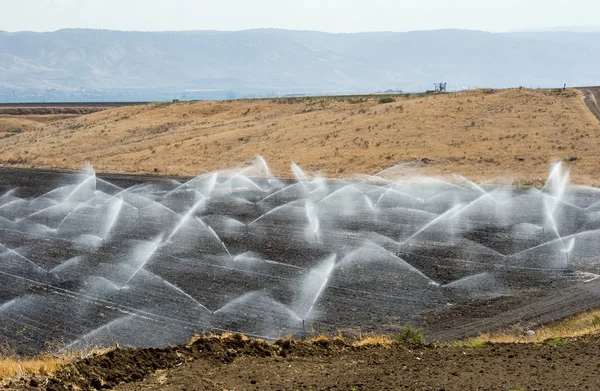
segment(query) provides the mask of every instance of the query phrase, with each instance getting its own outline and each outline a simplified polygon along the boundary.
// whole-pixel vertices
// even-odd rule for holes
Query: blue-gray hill
[[[395,90],[414,91],[432,89],[434,81],[447,81],[450,89],[481,87],[509,87],[513,86],[550,87],[599,84],[600,76],[597,65],[600,61],[600,33],[545,32],[495,33],[459,30],[422,31],[402,33],[370,33],[336,34],[305,31],[276,30],[160,32],[132,32],[70,29],[47,33],[20,32],[16,33],[0,32],[0,99],[4,101],[42,98],[55,99],[95,99],[113,98],[146,100],[164,96],[182,97],[226,97],[280,93],[321,93]]]

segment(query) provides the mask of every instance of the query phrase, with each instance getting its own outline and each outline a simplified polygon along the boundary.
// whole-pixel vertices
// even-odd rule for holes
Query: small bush
[[[547,342],[546,342],[548,346],[556,347],[565,345],[569,342],[568,341],[566,338],[557,337],[549,339]]]
[[[363,103],[367,101],[367,99],[360,97],[358,98],[348,98],[347,102],[350,104],[358,104]]]
[[[471,342],[466,345],[467,346],[474,349],[477,349],[486,347],[488,344],[488,342],[483,340],[479,340],[477,339]]]
[[[392,97],[381,97],[378,102],[379,104],[383,104],[396,102],[396,99]]]
[[[399,334],[392,335],[392,339],[397,342],[407,342],[415,344],[424,344],[425,342],[424,335],[421,329],[413,329],[410,325],[406,325]]]
[[[599,315],[595,315],[592,319],[592,325],[595,326],[600,326],[600,317]]]

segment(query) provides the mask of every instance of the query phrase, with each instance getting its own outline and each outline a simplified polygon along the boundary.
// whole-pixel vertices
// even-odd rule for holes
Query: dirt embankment
[[[340,340],[318,340],[311,342],[279,341],[273,344],[233,336],[223,339],[212,337],[202,338],[190,345],[164,349],[120,349],[67,366],[51,378],[25,378],[5,384],[8,389],[38,389],[57,390],[80,389],[157,390],[298,390],[302,389],[373,390],[396,390],[400,389],[421,390],[591,390],[600,388],[600,365],[597,354],[600,344],[600,337],[587,337],[577,340],[556,339],[540,344],[492,344],[476,347],[436,347],[427,345],[393,344],[386,346],[351,346]]]
[[[509,90],[481,90],[439,95],[396,96],[391,103],[376,97],[325,97],[217,102],[187,102],[112,108],[99,112],[73,118],[43,119],[23,115],[21,126],[14,116],[0,116],[0,133],[4,125],[6,137],[0,145],[0,165],[31,167],[77,169],[87,160],[100,172],[152,173],[157,171],[171,175],[197,175],[209,171],[243,165],[260,153],[269,163],[275,175],[290,177],[289,164],[294,161],[309,172],[320,172],[328,177],[347,177],[355,173],[374,174],[404,162],[425,161],[419,172],[426,175],[459,173],[473,179],[483,181],[501,177],[513,177],[520,183],[540,184],[546,178],[550,162],[561,159],[574,166],[573,179],[579,183],[600,184],[596,174],[600,158],[600,126],[575,89],[563,91],[513,89]],[[23,129],[21,133],[8,133],[17,128]]]

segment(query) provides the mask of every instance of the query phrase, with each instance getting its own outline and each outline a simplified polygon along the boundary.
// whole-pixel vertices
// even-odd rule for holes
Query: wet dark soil
[[[5,389],[88,390],[100,389],[137,390],[420,390],[595,390],[600,388],[600,337],[594,336],[568,340],[554,340],[541,344],[490,344],[479,348],[424,345],[398,343],[387,347],[353,347],[341,340],[313,343],[280,340],[273,344],[234,336],[223,339],[203,337],[191,345],[160,349],[119,349],[69,365],[51,378],[23,378],[6,384]]]
[[[87,257],[80,270],[76,267],[62,279],[52,275],[27,274],[29,269],[23,268],[0,275],[0,305],[17,298],[33,298],[31,302],[24,300],[0,317],[0,350],[9,348],[17,354],[32,355],[67,346],[82,348],[88,345],[112,346],[116,343],[141,347],[159,347],[183,343],[195,333],[230,330],[271,340],[292,332],[293,336],[327,334],[396,333],[406,324],[423,328],[428,341],[450,340],[520,324],[532,327],[597,307],[600,300],[600,279],[585,280],[571,270],[561,269],[509,268],[491,252],[462,251],[460,246],[443,246],[444,237],[423,235],[413,246],[399,247],[393,244],[385,251],[402,258],[441,285],[487,273],[494,278],[489,280],[502,287],[498,295],[470,294],[468,289],[440,288],[414,280],[395,277],[395,269],[386,268],[385,263],[367,268],[367,273],[355,268],[337,274],[328,282],[305,325],[296,319],[279,316],[277,302],[291,307],[305,275],[335,251],[341,259],[373,233],[389,238],[403,225],[359,219],[343,221],[339,227],[323,218],[323,227],[329,223],[326,244],[310,243],[294,234],[294,221],[274,221],[247,232],[228,228],[222,217],[235,218],[245,225],[255,220],[263,211],[253,205],[234,202],[225,195],[211,199],[201,217],[213,225],[222,243],[200,241],[178,242],[176,252],[159,254],[144,269],[174,285],[158,284],[157,280],[139,276],[139,283],[132,282],[133,288],[117,292],[102,284],[88,286],[87,277],[100,275],[109,262],[120,262],[130,256],[131,241],[152,239],[163,228],[151,221],[135,230],[121,229],[108,245],[92,250],[81,248],[63,237],[40,237],[8,229],[0,233],[0,242],[11,248],[21,249],[45,270],[51,270],[80,255]],[[16,195],[25,198],[37,197],[60,186],[78,181],[72,173],[42,170],[0,169],[0,194],[16,187]],[[517,235],[510,236],[510,242],[519,248],[504,248],[507,236],[491,229],[478,229],[465,234],[466,239],[506,254],[535,245]],[[106,181],[124,187],[143,184],[174,186],[167,179],[156,176],[101,175]],[[257,253],[261,259],[276,261],[251,264],[252,268],[233,268],[221,244],[232,254]],[[189,297],[216,312],[237,298],[247,298],[243,305],[209,318],[205,310],[189,305]],[[115,273],[110,276],[122,287],[127,282]],[[590,195],[581,192],[575,196],[577,202]],[[74,223],[74,228],[85,229],[85,224]],[[133,308],[136,312],[137,318],[128,318]],[[175,290],[175,286],[190,295],[186,296]],[[250,199],[254,196],[249,190],[244,196]],[[73,308],[77,309],[78,318],[74,319]],[[353,270],[366,278],[357,278]]]

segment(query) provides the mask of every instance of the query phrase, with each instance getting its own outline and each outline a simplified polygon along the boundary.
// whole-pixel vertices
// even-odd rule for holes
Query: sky
[[[65,28],[91,28],[121,30],[156,31],[175,30],[240,30],[256,28],[275,28],[334,32],[403,31],[457,28],[498,32],[524,30],[543,30],[566,25],[571,29],[587,26],[596,26],[595,30],[599,31],[600,0],[216,0],[0,0],[0,31],[53,31]]]

